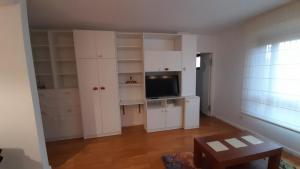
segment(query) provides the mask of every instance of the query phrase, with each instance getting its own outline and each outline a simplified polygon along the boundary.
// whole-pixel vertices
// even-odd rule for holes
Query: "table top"
[[[233,133],[229,133],[225,134],[208,136],[204,137],[199,137],[195,138],[195,143],[198,143],[202,150],[205,154],[210,156],[214,161],[221,162],[226,162],[239,161],[237,160],[244,161],[254,160],[258,159],[271,156],[276,154],[277,153],[281,153],[283,147],[274,142],[268,139],[264,138],[263,138],[252,133],[247,131],[240,131],[242,132]],[[222,151],[217,152],[208,145],[207,142],[218,141],[220,142],[228,148],[228,150]],[[234,147],[230,144],[225,141],[225,139],[229,139],[231,138],[236,138],[247,145],[246,147],[236,148]],[[247,141],[240,137],[246,136],[250,136],[249,135],[253,136],[257,138],[262,141],[263,141],[263,143],[255,145]]]

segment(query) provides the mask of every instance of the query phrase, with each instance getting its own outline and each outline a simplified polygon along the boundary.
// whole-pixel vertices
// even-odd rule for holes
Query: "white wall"
[[[300,33],[300,1],[287,5],[255,18],[239,26],[223,32],[218,35],[217,42],[217,54],[215,58],[214,66],[215,70],[214,74],[214,98],[213,111],[215,116],[233,124],[247,129],[253,131],[270,138],[283,145],[290,151],[300,156],[300,134],[253,118],[241,114],[241,100],[243,80],[243,67],[245,54],[247,50],[264,38],[270,38],[284,34],[287,32],[296,32]]]
[[[0,146],[3,150],[4,159],[0,165],[0,169],[48,169],[49,167],[41,121],[37,92],[34,74],[32,58],[29,37],[28,24],[26,10],[26,0],[19,2],[15,0],[12,4],[0,5],[0,59],[0,130]]]
[[[141,105],[140,108],[140,113],[139,110],[138,105],[128,105],[130,106],[125,106],[125,114],[123,111],[123,107],[122,105],[120,111],[121,113],[122,127],[135,126],[139,125],[143,125],[144,123],[144,105]]]
[[[207,35],[202,34],[198,35],[197,47],[198,45],[197,51],[201,53],[212,53],[216,52],[216,45],[217,39],[216,37],[212,35]]]

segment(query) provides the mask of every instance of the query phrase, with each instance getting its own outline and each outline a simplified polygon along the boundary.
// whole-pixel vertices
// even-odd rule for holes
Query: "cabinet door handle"
[[[92,90],[96,91],[97,89],[98,91],[98,87],[93,87]]]
[[[104,88],[103,86],[99,89],[104,90],[105,90],[105,86]]]

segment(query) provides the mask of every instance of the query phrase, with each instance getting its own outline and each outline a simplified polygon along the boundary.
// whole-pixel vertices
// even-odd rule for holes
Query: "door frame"
[[[208,84],[209,82],[208,89],[208,106],[209,106],[208,110],[208,114],[202,113],[208,116],[212,116],[212,75],[213,67],[212,69],[213,63],[213,53],[211,52],[198,52],[196,56],[197,57],[205,57],[202,55],[208,56],[209,60],[209,65],[208,69],[209,67],[208,74]],[[201,111],[201,104],[202,98],[200,98],[200,113]],[[201,68],[195,68],[198,70]]]

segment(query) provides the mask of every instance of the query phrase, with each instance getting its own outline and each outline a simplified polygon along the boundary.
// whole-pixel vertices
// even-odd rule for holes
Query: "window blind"
[[[300,39],[267,44],[251,50],[246,58],[242,101],[242,112],[249,115],[265,120],[296,131],[300,132]]]

